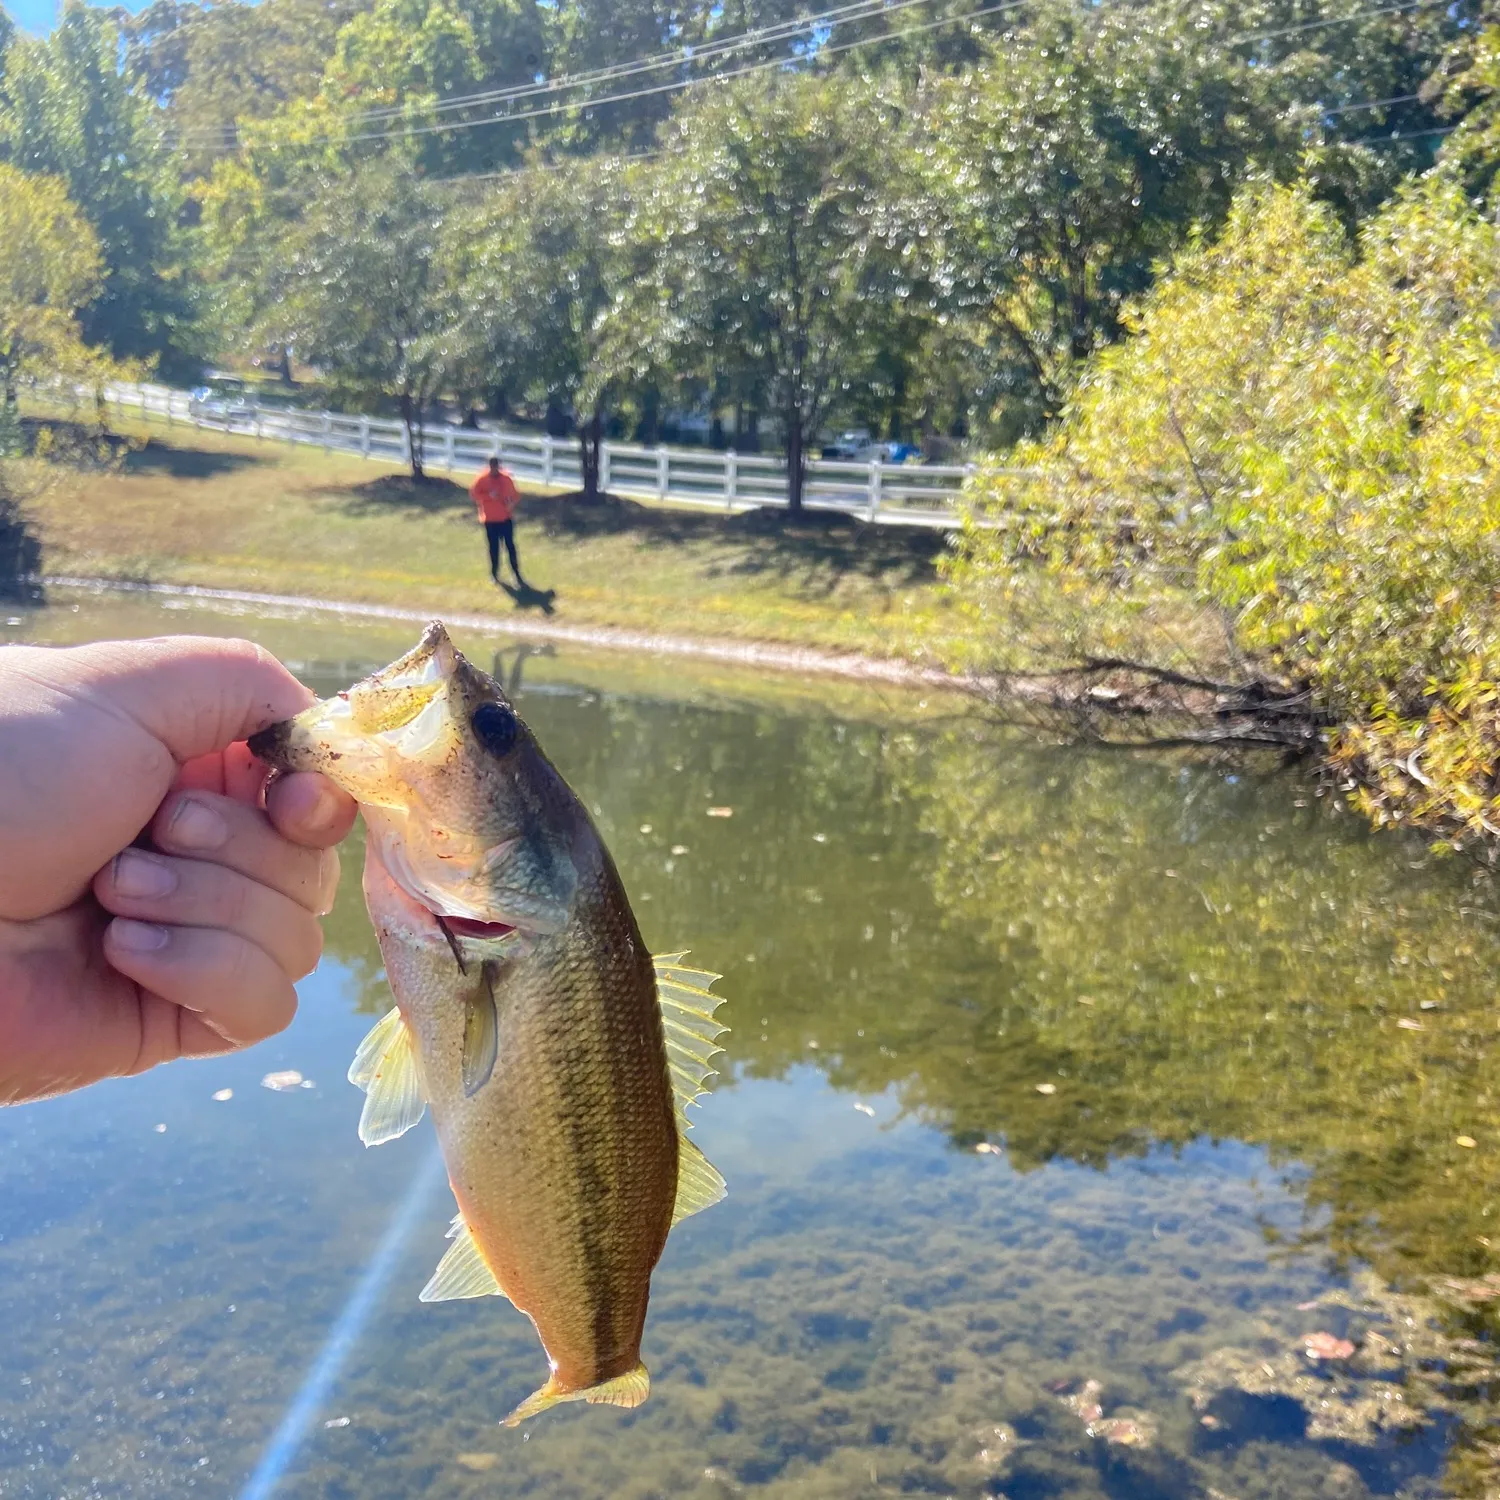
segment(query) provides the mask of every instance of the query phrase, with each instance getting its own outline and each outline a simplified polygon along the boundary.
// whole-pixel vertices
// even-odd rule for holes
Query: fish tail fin
[[[640,1406],[648,1397],[650,1390],[649,1374],[644,1364],[639,1362],[624,1374],[592,1386],[576,1389],[566,1388],[552,1374],[545,1385],[520,1404],[502,1421],[505,1427],[515,1427],[527,1419],[559,1404],[580,1401],[592,1404],[608,1404],[630,1409]]]

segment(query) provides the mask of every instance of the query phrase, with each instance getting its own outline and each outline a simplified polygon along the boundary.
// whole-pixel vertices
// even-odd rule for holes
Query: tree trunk
[[[642,396],[642,409],[636,432],[636,441],[649,446],[654,446],[659,442],[660,422],[660,394],[656,387],[652,386],[646,389]]]
[[[281,345],[278,350],[279,356],[277,367],[278,377],[284,385],[292,384],[292,375],[288,345]]]
[[[803,426],[803,416],[800,403],[794,400],[788,403],[786,414],[787,464],[789,512],[795,516],[802,512],[806,465]]]
[[[599,499],[600,457],[602,438],[602,407],[596,406],[590,420],[579,429],[580,459],[583,498],[587,502],[595,502]]]
[[[402,393],[400,400],[401,417],[407,434],[411,473],[414,480],[421,480],[424,476],[424,425],[420,405],[414,402],[409,393]]]

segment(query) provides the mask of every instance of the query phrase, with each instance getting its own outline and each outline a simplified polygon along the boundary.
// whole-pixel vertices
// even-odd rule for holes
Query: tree
[[[887,147],[900,126],[897,103],[839,77],[776,74],[713,90],[684,104],[665,132],[662,158],[646,174],[635,233],[651,248],[651,274],[640,277],[616,324],[616,337],[633,349],[638,363],[696,375],[712,385],[723,376],[734,394],[778,416],[784,432],[791,510],[801,510],[809,444],[835,407],[874,378],[880,351],[895,342],[913,291],[909,259],[891,237],[885,211]]]
[[[251,5],[238,0],[202,6],[183,0],[156,0],[138,14],[117,13],[126,45],[126,70],[139,89],[161,107],[194,176],[207,176],[215,159],[238,145],[240,121],[264,120],[296,99],[316,94],[340,28],[358,11],[357,0],[266,0]]]
[[[505,178],[479,213],[460,228],[461,301],[468,311],[469,360],[479,384],[538,394],[552,406],[577,413],[583,493],[590,499],[597,498],[605,407],[618,382],[605,318],[624,290],[628,263],[625,245],[630,190],[626,166],[620,159],[603,155],[550,162],[535,157],[527,168]]]
[[[1036,476],[1025,484],[992,472],[976,485],[977,516],[1004,520],[1001,528],[967,527],[951,570],[956,600],[974,628],[974,643],[1023,670],[1040,668],[1038,644],[1056,667],[1130,656],[1148,676],[1181,673],[1226,684],[1207,712],[1220,734],[1229,687],[1246,682],[1297,743],[1315,743],[1308,728],[1334,726],[1337,752],[1371,782],[1366,808],[1378,819],[1414,819],[1467,837],[1500,828],[1500,725],[1493,711],[1500,671],[1500,610],[1494,588],[1494,538],[1500,523],[1500,354],[1494,346],[1493,286],[1500,275],[1500,230],[1469,203],[1451,173],[1437,172],[1410,185],[1353,241],[1309,189],[1256,185],[1238,196],[1219,240],[1196,240],[1130,316],[1131,337],[1095,357],[1055,432],[1016,455]],[[1047,642],[1017,640],[1028,600],[1056,606]]]
[[[296,345],[300,354],[323,370],[334,389],[365,405],[393,397],[405,425],[413,479],[424,477],[424,408],[446,383],[457,362],[459,346],[454,330],[457,308],[439,244],[445,203],[396,161],[378,161],[326,182],[270,273],[262,332],[280,343]]]
[[[105,268],[98,295],[79,315],[85,341],[107,347],[117,357],[190,366],[198,353],[194,291],[179,222],[184,201],[173,161],[148,100],[133,93],[119,63],[121,37],[104,12],[69,2],[56,29],[45,40],[17,39],[7,52],[0,136],[10,160],[24,170],[55,175],[67,183],[68,195],[94,227]]]
[[[974,390],[977,413],[998,442],[1011,442],[1057,416],[1084,359],[1121,332],[1121,308],[1150,285],[1158,262],[1183,243],[1195,225],[1221,225],[1234,192],[1253,168],[1287,181],[1303,173],[1352,225],[1386,196],[1432,143],[1354,144],[1379,130],[1421,130],[1434,116],[1413,94],[1456,24],[1449,16],[1359,18],[1322,27],[1282,0],[1249,9],[1208,0],[1165,0],[1102,6],[1071,0],[1037,0],[978,66],[929,85],[910,163],[912,233],[927,231],[935,280],[946,289],[945,312],[966,333],[990,378]]]
[[[24,173],[10,165],[0,164],[0,395],[7,409],[14,408],[18,381],[62,373],[78,375],[96,368],[97,355],[83,344],[78,311],[92,301],[100,284],[101,259],[97,238],[56,177]]]
[[[531,83],[543,69],[547,50],[541,11],[535,0],[378,0],[343,26],[308,119],[346,141],[349,155],[362,158],[386,148],[393,139],[423,169],[434,174],[483,171],[512,159],[521,128],[506,124],[494,105],[438,111],[445,99]],[[402,131],[420,132],[403,140]]]

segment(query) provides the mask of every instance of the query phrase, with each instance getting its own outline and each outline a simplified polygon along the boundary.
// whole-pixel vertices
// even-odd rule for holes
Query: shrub
[[[994,468],[978,475],[948,574],[953,595],[993,658],[1022,666],[1047,650],[1070,659],[1128,652],[1144,666],[1272,679],[1331,724],[1334,757],[1366,774],[1365,806],[1372,814],[1478,830],[1500,825],[1491,777],[1495,734],[1472,721],[1491,716],[1497,663],[1497,523],[1500,519],[1500,334],[1494,288],[1500,283],[1500,231],[1474,209],[1453,177],[1437,172],[1408,186],[1351,244],[1333,213],[1303,188],[1257,184],[1240,194],[1217,241],[1195,240],[1129,316],[1130,338],[1096,357],[1054,433],[1020,455],[1036,474],[1020,483]],[[1052,600],[1053,637],[993,649],[1012,602]]]

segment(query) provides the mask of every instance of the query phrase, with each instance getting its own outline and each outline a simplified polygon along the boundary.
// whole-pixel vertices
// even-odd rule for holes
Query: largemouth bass
[[[651,1275],[674,1223],[724,1197],[724,1181],[687,1136],[686,1106],[702,1093],[717,1048],[712,974],[683,966],[683,954],[651,958],[614,865],[585,808],[544,754],[494,679],[468,662],[434,622],[414,650],[362,682],[253,738],[253,751],[279,768],[320,771],[357,798],[368,829],[364,890],[396,1004],[361,1043],[348,1077],[367,1093],[359,1133],[368,1146],[393,1139],[417,1123],[430,1106],[458,1209],[448,1250],[421,1295],[426,1302],[501,1293],[531,1318],[550,1361],[550,1379],[505,1419],[509,1426],[564,1400],[637,1407],[650,1392],[640,1349]]]

